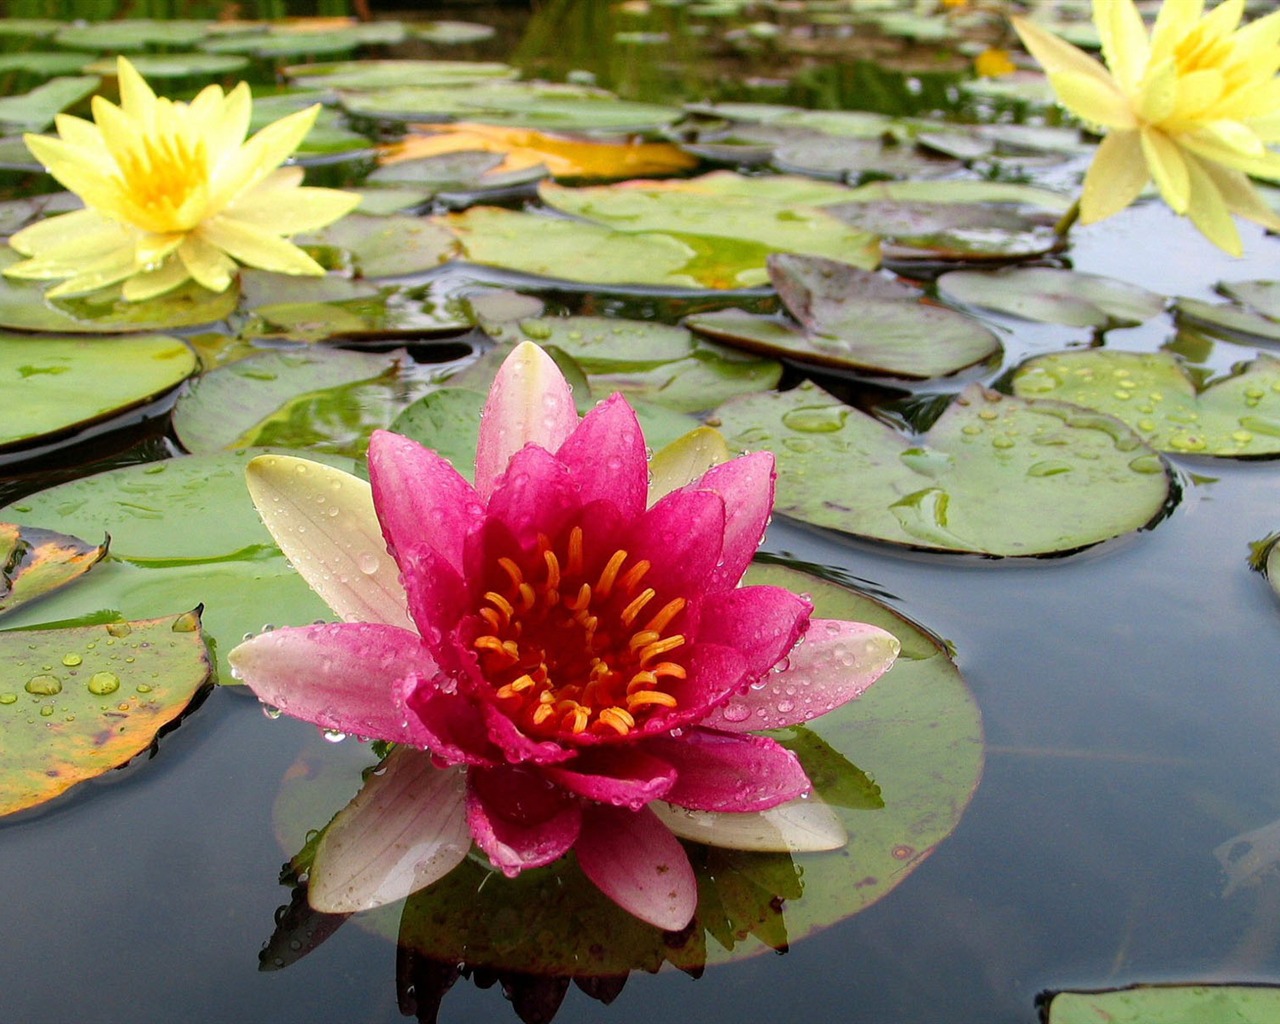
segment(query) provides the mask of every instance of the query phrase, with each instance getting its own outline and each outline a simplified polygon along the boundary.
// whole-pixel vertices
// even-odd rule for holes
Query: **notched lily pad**
[[[200,610],[157,619],[70,628],[0,632],[0,816],[45,803],[80,782],[119,767],[155,743],[159,732],[184,711],[210,676],[210,663],[201,632]]]
[[[1145,527],[1160,516],[1171,496],[1171,476],[1160,457],[1119,420],[1058,401],[1013,399],[973,384],[962,393],[924,435],[915,438],[843,404],[809,382],[789,392],[741,398],[719,408],[709,422],[724,431],[732,448],[771,450],[777,458],[778,479],[776,511],[813,524],[915,548],[1005,556],[1067,553]]]
[[[1046,267],[1016,268],[993,271],[954,271],[938,278],[939,293],[957,302],[993,310],[1030,320],[1080,327],[1106,328],[1139,324],[1162,312],[1166,301],[1164,297],[1135,285],[1102,276]]]
[[[72,581],[87,572],[107,554],[108,540],[98,545],[92,545],[76,537],[41,529],[0,522],[0,615],[26,602],[42,596]]]
[[[1240,457],[1274,457],[1280,454],[1280,360],[1266,355],[1244,365],[1239,370],[1200,389],[1178,357],[1166,352],[1143,354],[1117,351],[1091,350],[1059,353],[1033,358],[1019,367],[1013,378],[1013,393],[1023,397],[1049,397],[1104,412],[1124,421],[1155,449],[1172,453]]]
[[[1280,1018],[1280,987],[1260,985],[1170,984],[1138,985],[1122,989],[1089,992],[1071,991],[1042,995],[1039,999],[1046,1024],[1186,1024],[1271,1024]]]
[[[924,293],[914,286],[832,260],[797,255],[777,254],[769,257],[768,267],[771,280],[790,313],[800,322],[798,327],[774,317],[750,315],[739,310],[720,311],[689,317],[685,323],[696,330],[750,349],[808,364],[922,379],[948,375],[997,355],[1003,350],[996,335],[970,316],[938,305],[923,302]]]
[[[0,334],[0,453],[46,441],[141,405],[175,388],[198,368],[195,355],[185,343],[174,337],[146,336],[105,339]]]

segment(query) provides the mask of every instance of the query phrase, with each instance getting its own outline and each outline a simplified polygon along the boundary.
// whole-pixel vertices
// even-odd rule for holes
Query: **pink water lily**
[[[369,447],[369,483],[319,464],[277,455],[255,459],[248,474],[255,503],[286,554],[344,622],[272,630],[231,652],[233,669],[265,703],[325,728],[400,744],[355,800],[329,825],[317,851],[308,897],[320,910],[356,910],[403,896],[448,873],[475,845],[509,877],[574,852],[584,875],[625,910],[664,929],[683,928],[696,909],[695,876],[677,836],[746,849],[819,849],[840,846],[845,836],[792,753],[756,731],[798,724],[856,697],[892,664],[899,648],[895,637],[867,624],[812,619],[810,601],[778,587],[739,585],[766,527],[773,499],[774,462],[768,452],[734,458],[663,494],[651,493],[644,437],[630,405],[616,394],[578,420],[568,385],[546,353],[526,342],[506,360],[493,386],[482,418],[473,486],[442,456],[394,433],[376,432]]]

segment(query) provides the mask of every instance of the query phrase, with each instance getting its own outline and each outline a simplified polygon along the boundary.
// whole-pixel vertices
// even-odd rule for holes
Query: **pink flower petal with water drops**
[[[684,489],[670,493],[645,512],[633,523],[625,546],[633,558],[648,560],[652,566],[645,580],[646,585],[655,588],[660,596],[669,593],[696,595],[703,591],[721,555],[726,512],[723,498],[711,491]]]
[[[713,572],[710,587],[720,589],[736,586],[750,563],[763,538],[773,505],[776,474],[772,452],[759,452],[742,456],[712,468],[690,487],[711,490],[720,495],[724,502],[726,513],[721,560]]]
[[[565,790],[593,801],[637,810],[654,800],[664,798],[677,779],[673,766],[646,750],[614,744],[583,751],[578,757],[564,765],[542,767],[543,774]]]
[[[457,571],[462,572],[464,543],[467,535],[484,518],[485,508],[475,490],[446,459],[410,439],[379,429],[371,437],[368,455],[369,474],[373,497],[387,546],[393,554],[428,542]]]
[[[402,746],[391,753],[376,774],[371,775],[355,798],[328,825],[317,846],[308,888],[308,901],[315,909],[329,913],[349,913],[381,906],[407,896],[446,875],[464,859],[472,844],[464,809],[464,773],[458,769],[436,767],[428,754]]]
[[[438,674],[427,676],[415,673],[398,680],[393,687],[393,698],[409,737],[407,741],[417,747],[427,749],[447,764],[492,765],[502,763],[504,754],[489,739],[485,716],[476,703],[459,697],[456,692],[456,681]]]
[[[697,901],[696,879],[686,854],[676,838],[647,807],[637,812],[598,804],[584,808],[581,834],[575,846],[579,864],[586,876],[608,897],[631,914],[663,930],[674,931],[685,927],[693,917]]]
[[[489,515],[505,523],[516,538],[528,541],[540,534],[555,535],[581,506],[577,487],[567,467],[546,450],[530,445],[513,454],[504,473],[498,480],[488,506]]]
[[[579,423],[570,387],[550,356],[529,341],[519,344],[504,362],[493,383],[482,416],[476,456],[475,486],[481,497],[487,501],[512,456],[527,444],[535,444],[551,452],[557,451]]]
[[[870,624],[814,618],[802,643],[795,647],[778,667],[744,693],[736,694],[699,724],[705,727],[736,732],[773,729],[800,724],[830,711],[859,696],[894,663],[901,645],[893,635]]]
[[[812,785],[795,755],[768,737],[714,732],[694,727],[679,738],[653,738],[647,742],[646,749],[676,767],[676,782],[664,798],[668,803],[702,811],[756,812],[768,809],[808,793]]]
[[[605,499],[613,502],[628,520],[638,515],[647,507],[648,469],[645,440],[635,413],[620,394],[614,394],[590,411],[557,453],[557,458],[568,467],[579,489],[582,503]]]
[[[717,595],[704,604],[698,640],[734,648],[743,654],[747,663],[747,675],[753,679],[761,676],[781,660],[794,646],[807,627],[812,609],[812,602],[781,587],[767,586],[748,586]]]
[[[397,681],[411,675],[431,677],[438,671],[420,638],[410,631],[378,624],[334,623],[302,627],[286,627],[262,634],[236,647],[228,656],[234,672],[265,704],[326,729],[406,743],[414,740],[392,695]]]
[[[520,766],[503,766],[491,769],[475,768],[467,772],[466,814],[472,836],[494,865],[510,878],[525,869],[542,866],[560,858],[573,846],[579,835],[582,819],[581,804],[531,768]]]
[[[452,632],[456,627],[460,613],[469,606],[468,585],[445,557],[429,544],[421,544],[399,554],[399,562],[412,616],[424,641],[438,663],[445,671],[456,673],[462,666],[461,655],[453,641]]]

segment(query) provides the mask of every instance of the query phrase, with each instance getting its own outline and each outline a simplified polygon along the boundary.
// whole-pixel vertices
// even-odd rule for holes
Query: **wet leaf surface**
[[[1262,985],[1232,985],[1177,983],[1165,983],[1098,992],[1058,992],[1047,999],[1047,1024],[1203,1024],[1269,1024],[1280,1017],[1280,988]]]
[[[924,435],[915,438],[847,406],[808,382],[791,391],[739,399],[719,408],[712,419],[734,448],[774,451],[778,470],[776,511],[816,525],[911,547],[1002,556],[1070,552],[1140,528],[1158,517],[1170,495],[1170,477],[1159,456],[1118,420],[1059,402],[1014,399],[973,385],[960,395]]]
[[[79,783],[122,765],[153,745],[159,732],[182,713],[208,679],[210,668],[197,610],[158,619],[71,628],[0,632],[0,816],[42,804]]]
[[[107,554],[108,542],[92,545],[76,537],[0,521],[0,614],[11,611],[21,605],[62,587],[86,573]]]
[[[1166,301],[1164,297],[1139,287],[1111,278],[1048,267],[1008,268],[996,271],[955,271],[938,278],[939,293],[953,301],[1013,315],[1024,319],[1081,327],[1128,326],[1144,322],[1162,311]]]

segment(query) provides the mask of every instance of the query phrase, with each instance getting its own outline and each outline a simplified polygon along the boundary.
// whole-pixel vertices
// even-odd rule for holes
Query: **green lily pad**
[[[593,397],[602,398],[615,391],[682,412],[696,412],[713,407],[735,396],[767,390],[777,385],[783,369],[778,362],[746,356],[700,340],[684,328],[646,321],[590,317],[549,317],[522,319],[515,329],[524,337],[546,346],[554,346],[569,355],[588,376]],[[497,329],[504,338],[513,332],[495,325],[485,327],[492,335]]]
[[[225,320],[235,309],[239,298],[235,287],[216,294],[191,282],[163,296],[142,302],[125,302],[117,287],[80,298],[63,300],[46,300],[42,285],[13,280],[0,275],[0,328],[38,332],[67,334],[84,333],[88,334],[145,332],[177,329]],[[0,270],[19,260],[18,255],[6,247],[0,250]]]
[[[46,440],[145,403],[174,388],[197,369],[195,354],[179,338],[150,336],[104,339],[16,335],[0,333],[0,407],[5,411],[0,423],[0,452]]]
[[[306,64],[285,68],[285,74],[294,81],[312,88],[352,90],[379,90],[406,87],[460,86],[479,82],[514,78],[518,72],[510,65],[492,62],[405,60],[375,60]]]
[[[850,225],[880,236],[885,259],[963,260],[967,261],[1020,259],[1044,254],[1060,247],[1061,241],[1053,230],[1056,216],[1032,211],[1014,204],[913,202],[875,200],[827,207],[828,211]]]
[[[167,608],[205,604],[204,633],[217,657],[218,679],[231,679],[224,655],[246,635],[271,623],[306,622],[332,617],[332,613],[288,564],[259,519],[244,482],[244,465],[257,451],[186,457],[125,467],[66,483],[24,498],[0,510],[1,520],[28,523],[78,536],[111,535],[111,551],[97,568],[76,585],[5,615],[7,629],[40,624],[76,625],[116,622],[165,614]],[[354,472],[353,460],[316,454],[310,457]]]
[[[411,26],[410,31],[414,37],[433,44],[446,46],[471,44],[488,40],[495,35],[496,30],[493,26],[471,22],[444,20],[435,20],[430,22]]]
[[[63,75],[76,75],[86,69],[87,56],[82,53],[28,51],[0,54],[0,73],[25,72],[48,77]],[[1,24],[8,19],[0,19]]]
[[[75,77],[57,77],[23,95],[0,97],[0,123],[36,132],[42,131],[52,124],[56,115],[93,93],[102,80],[95,76]]]
[[[939,293],[950,300],[1013,315],[1025,319],[1071,326],[1100,328],[1137,325],[1160,313],[1164,308],[1166,298],[1140,287],[1103,276],[1047,267],[1015,268],[993,271],[953,271],[938,278]]]
[[[959,161],[934,155],[910,145],[887,145],[877,138],[835,137],[815,132],[811,137],[790,141],[776,148],[772,160],[774,166],[785,172],[843,179],[860,179],[866,177],[922,178],[939,177],[955,173],[963,167]]]
[[[1251,544],[1250,567],[1264,574],[1274,592],[1280,597],[1280,531]]]
[[[1122,989],[1093,992],[1058,992],[1047,999],[1047,1024],[1271,1024],[1280,1018],[1280,987],[1253,985],[1171,984],[1139,985]]]
[[[781,564],[759,564],[748,570],[747,583],[780,586],[810,594],[819,616],[872,622],[896,634],[903,650],[895,666],[859,699],[802,727],[776,733],[804,762],[818,791],[846,827],[851,839],[843,849],[826,853],[787,855],[723,850],[686,843],[699,883],[698,911],[689,930],[666,934],[627,915],[585,880],[571,857],[508,880],[469,860],[445,878],[399,904],[357,915],[355,921],[430,957],[537,975],[618,976],[632,970],[656,971],[666,960],[687,971],[780,949],[868,907],[889,893],[954,830],[982,773],[982,726],[978,709],[941,641],[866,595]],[[359,782],[361,748],[345,744],[305,756],[283,783],[274,814],[283,846],[291,851],[302,845],[307,830],[321,826]]]
[[[225,75],[239,71],[248,66],[248,58],[226,54],[198,53],[174,53],[170,54],[138,54],[130,58],[136,70],[146,79],[171,79]],[[95,61],[84,66],[83,71],[110,77],[116,73],[116,59],[112,57]]]
[[[769,271],[779,295],[800,326],[794,326],[775,317],[753,315],[737,310],[718,311],[687,318],[686,323],[696,330],[761,353],[785,357],[801,363],[923,379],[947,375],[996,356],[1003,350],[996,335],[970,316],[936,305],[922,303],[922,290],[836,261],[793,255],[770,256]]]
[[[1280,320],[1242,304],[1234,303],[1213,303],[1191,298],[1181,297],[1175,300],[1175,310],[1179,318],[1190,320],[1197,324],[1219,332],[1272,342],[1280,342]]]
[[[1013,392],[1022,397],[1049,397],[1104,412],[1125,422],[1155,449],[1172,453],[1239,457],[1280,455],[1280,360],[1264,355],[1201,390],[1178,357],[1164,352],[1146,354],[1104,350],[1087,350],[1052,354],[1031,359],[1018,368],[1013,379]]]
[[[75,537],[36,528],[21,527],[16,524],[0,522],[0,614],[11,611],[20,605],[49,593],[83,575],[106,555],[109,544],[92,545]]]
[[[435,268],[448,259],[457,248],[457,241],[449,231],[439,224],[421,217],[397,215],[382,217],[351,214],[318,232],[297,240],[305,244],[329,245],[342,249],[349,255],[353,268],[361,277],[374,278],[410,275]]]
[[[121,766],[155,743],[158,733],[182,713],[209,678],[210,666],[197,611],[146,621],[56,629],[0,631],[0,816],[45,803],[78,783]]]
[[[304,31],[292,30],[282,26],[265,32],[210,39],[201,44],[202,49],[213,55],[241,55],[267,59],[292,59],[310,56],[330,56],[349,53],[363,44],[354,31],[357,26],[339,31]],[[389,23],[395,28],[399,28],[399,36],[403,38],[403,28],[395,23]]]
[[[1160,516],[1171,496],[1171,476],[1159,456],[1119,420],[1058,401],[1013,399],[973,384],[962,393],[924,435],[916,438],[843,404],[808,381],[792,391],[737,399],[718,409],[709,422],[727,435],[731,448],[771,450],[777,458],[778,481],[775,511],[812,524],[910,547],[1001,556],[1021,556],[1075,551],[1148,525]]]
[[[412,364],[403,353],[377,354],[311,347],[302,351],[262,352],[208,372],[190,386],[174,409],[173,426],[178,439],[188,451],[198,454],[256,446],[319,451],[356,458],[364,455],[372,430],[389,426],[399,412],[423,394],[432,385],[411,371]]]
[[[1001,203],[1025,205],[1064,214],[1071,206],[1071,198],[1061,193],[1023,184],[962,179],[956,180],[873,182],[848,191],[843,201],[856,202],[886,201],[942,203]]]
[[[159,21],[142,18],[131,18],[126,20],[99,21],[62,27],[54,36],[54,43],[67,48],[104,53],[143,51],[152,46],[190,47],[205,38],[211,23],[202,21]]]
[[[1280,280],[1255,280],[1249,281],[1222,283],[1218,285],[1218,290],[1228,297],[1251,308],[1262,315],[1275,320],[1280,320]]]
[[[741,190],[706,190],[699,179],[670,182],[631,182],[620,185],[573,188],[550,183],[540,184],[539,195],[548,205],[563,212],[612,227],[626,233],[663,232],[684,240],[697,237],[754,245],[764,252],[794,252],[840,260],[870,270],[879,264],[879,247],[876,237],[849,227],[821,209],[769,201],[767,189],[757,190],[745,183],[763,179],[743,179]]]
[[[65,26],[64,22],[51,19],[6,17],[0,20],[0,37],[47,38]]]

